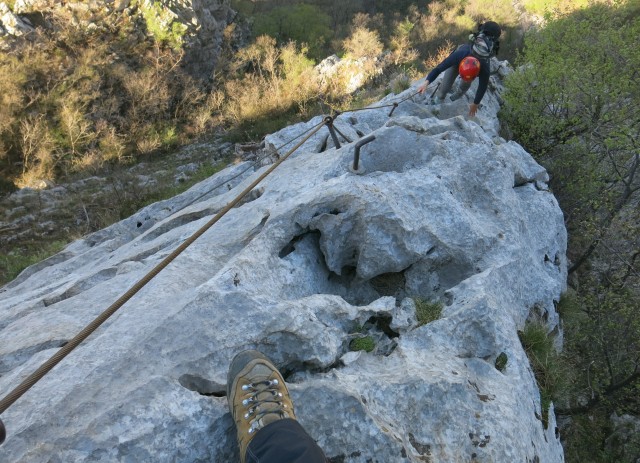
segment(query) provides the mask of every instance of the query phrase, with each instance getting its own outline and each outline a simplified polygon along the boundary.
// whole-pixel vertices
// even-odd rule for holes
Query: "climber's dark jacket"
[[[468,56],[473,56],[479,59],[481,66],[480,72],[478,77],[479,83],[474,100],[474,104],[478,105],[481,101],[486,91],[488,85],[490,74],[490,66],[489,59],[485,58],[480,58],[472,53],[472,44],[464,44],[452,53],[443,61],[439,64],[428,74],[427,79],[430,82],[434,82],[438,75],[447,69],[452,66],[458,67],[461,61]]]

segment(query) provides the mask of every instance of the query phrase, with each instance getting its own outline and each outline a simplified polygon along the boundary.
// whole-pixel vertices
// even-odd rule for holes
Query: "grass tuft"
[[[437,301],[426,301],[419,298],[414,299],[416,310],[416,315],[418,322],[418,327],[423,325],[434,321],[440,318],[442,312],[443,306],[441,302]]]
[[[363,350],[367,352],[372,352],[375,347],[375,342],[372,336],[366,336],[360,338],[354,339],[350,342],[349,347],[351,351],[361,351]]]
[[[57,253],[63,249],[67,242],[63,241],[56,241],[48,243],[40,244],[35,244],[25,247],[20,250],[15,250],[11,251],[5,255],[0,255],[0,285],[4,285],[17,277],[24,269],[45,259]]]
[[[558,394],[564,386],[563,381],[564,374],[562,370],[562,366],[560,357],[554,346],[554,338],[548,333],[546,325],[540,321],[536,320],[526,323],[524,329],[518,332],[521,343],[528,357],[536,379],[540,392],[542,416],[541,418],[545,429],[548,427],[548,418],[549,408],[552,401]]]

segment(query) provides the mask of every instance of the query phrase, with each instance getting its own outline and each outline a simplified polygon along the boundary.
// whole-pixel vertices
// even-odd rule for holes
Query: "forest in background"
[[[83,12],[56,11],[33,19],[42,26],[31,37],[14,41],[10,50],[0,53],[0,195],[43,180],[59,182],[158,157],[212,132],[223,133],[232,141],[253,141],[288,124],[333,110],[368,104],[390,91],[399,92],[423,75],[485,19],[498,20],[504,28],[500,56],[517,66],[531,64],[507,82],[506,104],[500,116],[512,135],[551,173],[551,186],[564,211],[569,232],[570,289],[557,304],[564,323],[564,352],[556,353],[550,333],[522,332],[545,401],[553,401],[563,426],[561,434],[568,462],[635,462],[640,456],[638,433],[628,427],[628,436],[613,426],[612,416],[640,415],[640,275],[636,265],[639,258],[638,145],[639,53],[634,41],[640,36],[638,8],[632,0],[607,2],[608,6],[588,6],[584,0],[524,0],[515,7],[511,1],[462,0],[385,2],[377,0],[262,1],[234,0],[231,6],[240,13],[225,31],[221,57],[215,72],[207,79],[194,78],[183,68],[182,29],[158,22],[158,11],[146,11],[134,2],[132,14],[103,17],[91,12],[91,19],[104,27],[82,28]],[[341,56],[348,65],[330,78],[321,77],[313,67],[330,54]],[[544,15],[545,26],[531,30],[525,12]],[[354,91],[348,87],[354,73],[364,73],[362,87]],[[133,211],[128,203],[114,221]]]

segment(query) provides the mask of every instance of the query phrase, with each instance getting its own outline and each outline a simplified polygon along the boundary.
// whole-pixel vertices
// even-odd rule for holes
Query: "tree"
[[[565,357],[571,377],[570,386],[555,398],[557,414],[571,416],[571,426],[562,432],[567,461],[616,462],[636,461],[639,443],[614,446],[610,418],[614,413],[640,416],[640,273],[636,262],[640,261],[640,114],[636,109],[640,101],[640,54],[635,40],[640,34],[640,4],[627,0],[607,6],[601,4],[573,13],[551,18],[545,28],[527,37],[524,54],[519,61],[520,68],[507,80],[506,103],[500,116],[513,132],[515,138],[550,171],[550,184],[565,214],[569,238],[570,273],[575,275],[577,293],[572,303],[561,301],[559,311],[565,323]]]
[[[564,207],[569,231],[573,232],[574,242],[572,248],[573,271],[580,267],[596,249],[616,220],[637,197],[640,190],[640,140],[638,136],[640,125],[640,114],[636,109],[640,99],[640,53],[632,38],[640,34],[639,6],[628,4],[614,8],[599,5],[551,22],[546,28],[528,38],[521,72],[514,73],[507,83],[506,108],[502,115],[508,125],[529,150],[553,172],[552,186]]]
[[[371,59],[378,57],[383,52],[383,45],[380,40],[379,34],[375,31],[370,30],[362,27],[358,27],[353,32],[351,36],[345,40],[343,46],[347,53],[354,59],[366,58]]]

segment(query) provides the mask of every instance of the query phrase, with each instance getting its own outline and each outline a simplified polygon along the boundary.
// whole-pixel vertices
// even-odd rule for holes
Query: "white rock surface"
[[[27,19],[25,19],[13,13],[6,3],[0,1],[0,30],[4,34],[15,36],[20,36],[33,31],[34,29]]]
[[[227,368],[235,352],[256,347],[272,358],[287,375],[300,421],[334,462],[562,462],[563,454],[551,409],[548,429],[542,425],[539,392],[516,332],[532,314],[543,314],[552,331],[559,323],[554,307],[566,283],[566,234],[559,205],[546,187],[547,174],[520,146],[498,137],[498,95],[490,90],[476,119],[466,121],[467,99],[433,108],[424,106],[421,95],[402,103],[389,119],[389,108],[341,114],[335,123],[344,134],[375,135],[375,141],[362,147],[360,175],[349,172],[355,144],[331,148],[326,127],[304,146],[146,286],[111,319],[2,415],[9,437],[0,450],[1,462],[238,461],[235,433],[224,395]],[[231,200],[267,167],[247,171],[244,163],[221,172],[174,199],[149,206],[126,220],[69,245],[63,252],[27,270],[0,291],[0,391],[9,391]],[[410,297],[443,301],[442,318],[418,327]],[[349,354],[349,342],[361,327],[378,341],[372,353]],[[266,146],[277,147],[317,123],[316,119],[267,137]],[[418,83],[401,95],[388,97],[375,106],[384,105],[414,93]],[[498,372],[493,363],[503,351],[509,359],[505,369]]]

